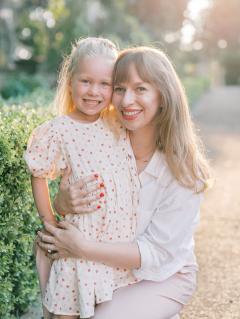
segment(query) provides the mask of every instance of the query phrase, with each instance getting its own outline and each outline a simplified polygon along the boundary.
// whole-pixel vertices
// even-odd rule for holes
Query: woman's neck
[[[140,130],[136,131],[130,131],[129,135],[133,152],[137,161],[149,161],[152,156],[156,148],[156,136],[155,129],[153,128],[149,129],[145,130],[143,128],[140,132]]]

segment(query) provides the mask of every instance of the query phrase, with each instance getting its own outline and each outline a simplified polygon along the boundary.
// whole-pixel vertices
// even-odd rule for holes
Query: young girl
[[[118,136],[111,131],[109,124],[109,112],[105,111],[109,107],[112,93],[112,72],[118,53],[113,43],[108,40],[100,38],[88,38],[79,41],[73,48],[70,56],[66,58],[61,71],[59,84],[56,97],[56,102],[63,115],[59,116],[35,129],[29,142],[25,158],[32,175],[32,184],[33,194],[38,212],[41,219],[57,225],[49,198],[47,179],[53,179],[61,175],[62,170],[71,169],[69,180],[70,185],[76,182],[85,176],[98,172],[101,176],[101,181],[96,174],[95,178],[99,183],[99,191],[94,195],[98,200],[96,207],[96,213],[83,215],[68,214],[65,219],[75,225],[84,235],[86,239],[108,242],[120,241],[124,242],[133,240],[135,234],[138,179],[134,165],[131,161],[131,148],[126,137],[126,133],[116,121]],[[129,270],[121,268],[111,268],[102,263],[88,261],[81,258],[65,258],[53,262],[50,273],[48,274],[50,266],[44,255],[40,254],[41,261],[37,261],[41,285],[41,289],[45,291],[46,281],[48,280],[43,303],[50,313],[54,314],[53,318],[87,318],[93,315],[95,304],[111,299],[113,292],[116,288],[130,284],[136,281]]]

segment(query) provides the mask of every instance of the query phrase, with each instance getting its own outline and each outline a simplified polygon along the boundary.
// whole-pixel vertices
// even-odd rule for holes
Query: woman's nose
[[[123,97],[122,102],[122,106],[125,107],[126,107],[130,105],[134,102],[135,98],[134,92],[131,90],[126,90]]]

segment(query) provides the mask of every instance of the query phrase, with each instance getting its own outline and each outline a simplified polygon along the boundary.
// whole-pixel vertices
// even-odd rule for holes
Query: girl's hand
[[[80,214],[92,213],[101,207],[100,200],[104,197],[105,193],[104,185],[100,178],[97,174],[90,175],[83,178],[70,186],[68,181],[71,171],[68,170],[62,178],[60,185],[59,190],[54,202],[54,206],[58,213],[62,215],[65,215],[69,213]]]
[[[84,238],[80,231],[74,226],[68,222],[64,221],[63,222],[59,222],[58,227],[56,227],[46,222],[44,223],[45,231],[39,231],[38,234],[37,244],[47,253],[49,258],[54,259],[65,258],[70,257],[75,258],[79,258],[83,257],[82,254],[82,248],[86,240]]]

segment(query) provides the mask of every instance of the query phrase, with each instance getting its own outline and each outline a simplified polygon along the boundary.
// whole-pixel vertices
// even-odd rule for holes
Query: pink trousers
[[[95,309],[95,315],[91,319],[137,319],[176,319],[180,318],[178,314],[186,303],[190,300],[195,290],[196,284],[196,272],[190,272],[188,273],[178,273],[162,282],[144,281],[116,290],[111,301],[98,304]]]

